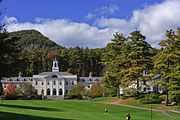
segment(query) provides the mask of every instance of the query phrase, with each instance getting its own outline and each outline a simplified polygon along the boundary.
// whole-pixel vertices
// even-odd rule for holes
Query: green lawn
[[[10,101],[4,101],[3,104],[0,104],[0,120],[125,120],[125,116],[129,111],[132,115],[133,120],[151,120],[150,117],[150,111],[142,110],[120,106],[112,105],[108,105],[89,101],[66,100],[64,101],[49,101],[31,100],[27,101],[23,100],[14,100]],[[153,112],[153,120],[180,120],[180,114],[171,113]],[[104,110],[105,107],[108,107],[109,111],[108,113],[105,113]]]

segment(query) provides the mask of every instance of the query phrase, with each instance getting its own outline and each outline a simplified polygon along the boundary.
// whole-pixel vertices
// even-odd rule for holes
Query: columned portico
[[[61,98],[68,94],[65,92],[68,91],[73,88],[74,85],[77,84],[77,75],[72,75],[71,73],[65,72],[59,72],[59,67],[58,62],[56,59],[53,61],[52,72],[45,72],[41,73],[38,75],[33,75],[33,85],[38,92],[39,95],[43,95],[49,97],[61,97]],[[71,83],[76,83],[74,84],[70,84]],[[68,82],[69,84],[67,84]],[[43,90],[43,94],[42,92]]]

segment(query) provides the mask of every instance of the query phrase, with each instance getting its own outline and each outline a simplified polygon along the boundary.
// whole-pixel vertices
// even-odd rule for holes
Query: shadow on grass
[[[25,115],[13,113],[5,112],[0,112],[0,119],[3,120],[74,120],[72,119],[67,119],[61,118],[57,118],[43,117],[37,116]]]
[[[16,108],[27,109],[36,110],[49,111],[60,111],[62,110],[54,108],[40,107],[26,106],[16,105],[4,104],[0,104],[0,106],[5,107]]]

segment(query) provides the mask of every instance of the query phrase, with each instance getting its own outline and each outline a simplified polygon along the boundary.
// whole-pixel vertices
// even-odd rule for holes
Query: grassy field
[[[151,120],[150,118],[150,111],[143,110],[121,106],[113,105],[109,105],[98,103],[95,101],[78,101],[74,100],[56,101],[47,101],[31,100],[27,101],[23,100],[14,100],[10,101],[4,101],[3,104],[0,104],[0,120],[125,120],[125,116],[129,111],[132,115],[132,120]],[[153,118],[152,120],[180,120],[180,114],[177,114],[169,112],[153,112],[152,116]],[[105,106],[106,107],[108,108],[109,112],[105,113],[104,110]]]

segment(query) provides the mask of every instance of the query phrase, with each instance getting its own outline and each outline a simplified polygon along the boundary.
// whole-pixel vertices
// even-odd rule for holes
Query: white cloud
[[[16,18],[12,17],[6,20],[9,21],[8,27],[8,31],[14,31],[28,29],[34,29],[38,30],[42,33],[58,43],[67,46],[74,46],[103,47],[109,42],[112,37],[112,34],[117,31],[126,34],[135,30],[136,29],[140,30],[147,38],[148,42],[157,47],[159,42],[164,38],[165,31],[171,28],[175,28],[180,26],[180,16],[179,12],[180,8],[180,0],[165,0],[164,2],[145,7],[144,9],[134,11],[132,16],[129,20],[116,18],[102,18],[96,19],[95,25],[93,26],[86,23],[82,23],[74,22],[62,19],[52,20],[48,20],[37,18],[35,23],[25,22],[27,23],[22,23],[18,22]],[[88,16],[94,18],[93,14]],[[112,12],[114,10],[109,10]]]
[[[180,26],[180,16],[179,12],[180,8],[180,0],[167,0],[163,2],[155,5],[150,6],[146,6],[146,8],[139,10],[134,11],[132,17],[128,20],[120,19],[116,18],[104,19],[106,18],[98,19],[96,22],[97,25],[107,27],[110,29],[115,29],[119,28],[119,31],[124,31],[122,32],[126,33],[130,32],[136,29],[140,30],[147,38],[147,41],[151,43],[152,45],[157,47],[159,42],[164,38],[164,34],[166,30],[170,29],[174,29]]]
[[[114,32],[107,29],[100,29],[96,27],[92,26],[89,25],[85,23],[81,23],[73,22],[66,20],[62,19],[52,20],[42,20],[41,18],[41,22],[35,23],[26,22],[26,23],[13,23],[8,25],[7,28],[7,29],[9,32],[21,30],[34,29],[39,31],[46,36],[47,36],[52,40],[61,45],[68,46],[66,47],[78,46],[87,47],[87,46],[92,48],[99,47],[104,47],[108,41],[112,36],[112,32]]]
[[[4,23],[8,24],[17,23],[19,21],[14,17],[8,17],[6,15],[2,21]]]

